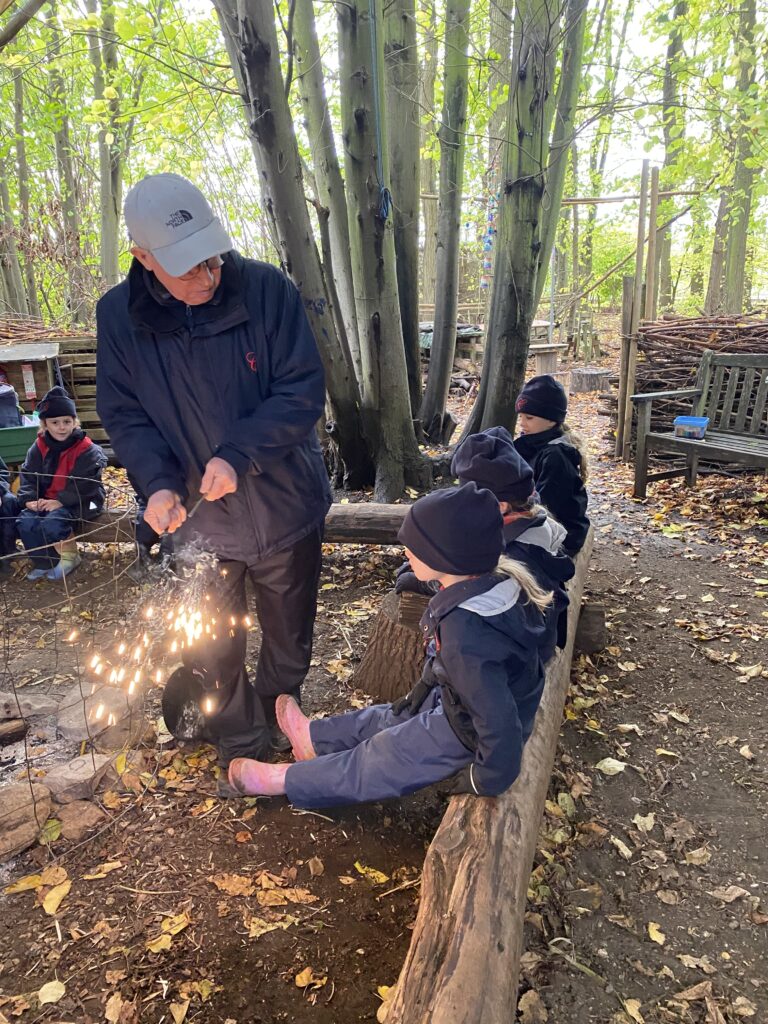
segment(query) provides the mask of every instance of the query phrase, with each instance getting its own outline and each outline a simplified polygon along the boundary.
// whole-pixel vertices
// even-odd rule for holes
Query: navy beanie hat
[[[492,491],[498,501],[525,502],[534,491],[534,481],[532,469],[516,450],[511,435],[504,427],[495,427],[482,432],[470,435],[458,446],[451,463],[451,473],[459,478],[460,485],[473,480],[479,488],[486,488]]]
[[[558,424],[564,422],[567,412],[568,401],[566,392],[562,384],[550,375],[540,375],[532,378],[525,384],[516,402],[515,408],[517,412],[536,416],[553,421]]]
[[[398,533],[398,538],[418,559],[437,572],[455,575],[471,575],[489,572],[496,568],[503,549],[503,522],[496,497],[488,489],[479,489],[473,481],[460,487],[437,490],[420,499],[411,506]]]
[[[60,386],[55,386],[48,391],[40,401],[36,408],[39,418],[45,419],[68,416],[76,418],[76,407],[74,402],[69,396],[64,388]]]

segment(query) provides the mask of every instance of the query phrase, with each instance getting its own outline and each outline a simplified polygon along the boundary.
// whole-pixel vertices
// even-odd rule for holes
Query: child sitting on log
[[[553,603],[547,613],[548,626],[541,651],[542,659],[545,665],[555,652],[555,646],[564,647],[566,638],[568,598],[563,585],[574,576],[575,569],[571,558],[562,551],[566,536],[566,529],[548,514],[546,509],[538,502],[531,468],[516,450],[512,437],[504,427],[494,427],[467,437],[456,449],[451,464],[451,472],[461,485],[473,481],[481,488],[488,488],[497,497],[504,524],[503,531],[505,555],[526,565],[542,589],[553,592]]]
[[[568,399],[563,385],[550,375],[535,376],[524,385],[515,405],[521,433],[514,441],[515,448],[532,468],[535,486],[542,503],[567,530],[564,551],[573,557],[582,547],[587,536],[590,524],[586,514],[588,500],[585,485],[587,475],[586,458],[580,450],[577,440],[565,423]]]
[[[63,387],[55,386],[43,397],[37,407],[41,428],[36,441],[29,450],[21,470],[21,484],[16,499],[18,510],[18,532],[34,566],[26,578],[33,581],[46,577],[51,580],[61,580],[81,564],[74,533],[80,522],[95,518],[103,510],[105,494],[100,474],[108,462],[105,453],[80,428],[75,405]]]
[[[421,499],[410,508],[399,533],[414,571],[422,580],[439,580],[442,589],[432,597],[421,623],[428,649],[421,680],[407,696],[391,705],[379,705],[311,722],[290,695],[279,696],[276,706],[278,724],[291,741],[296,764],[272,764],[241,758],[231,761],[229,783],[243,795],[285,795],[298,807],[314,808],[395,798],[451,777],[450,792],[497,796],[513,783],[519,772],[523,746],[530,734],[544,684],[544,672],[538,652],[544,627],[543,611],[552,601],[522,564],[503,557],[502,519],[495,496],[471,483],[459,488],[441,489]]]

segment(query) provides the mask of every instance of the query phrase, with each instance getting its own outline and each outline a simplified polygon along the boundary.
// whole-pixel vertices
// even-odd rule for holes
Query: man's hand
[[[222,458],[214,457],[208,461],[200,486],[200,493],[205,496],[206,501],[215,501],[228,494],[233,493],[237,490],[238,482],[237,474],[232,466]]]
[[[187,517],[186,511],[178,494],[164,488],[152,494],[148,501],[144,514],[144,519],[159,535],[166,532],[172,533],[182,525]]]
[[[62,503],[55,499],[43,499],[38,501],[37,506],[37,511],[42,511],[51,512],[59,509],[63,507]]]

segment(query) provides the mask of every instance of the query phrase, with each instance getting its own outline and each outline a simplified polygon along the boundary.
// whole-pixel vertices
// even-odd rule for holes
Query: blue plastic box
[[[709,424],[709,417],[679,416],[674,419],[674,432],[676,436],[691,439],[703,439]]]

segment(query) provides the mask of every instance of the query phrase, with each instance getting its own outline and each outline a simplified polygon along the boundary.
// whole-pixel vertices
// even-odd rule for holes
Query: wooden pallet
[[[65,384],[76,402],[79,417],[84,429],[95,442],[103,446],[109,445],[109,437],[104,429],[96,409],[96,338],[92,336],[84,336],[76,338],[63,339],[60,344],[59,365]]]

